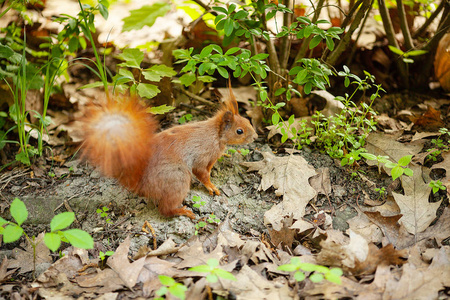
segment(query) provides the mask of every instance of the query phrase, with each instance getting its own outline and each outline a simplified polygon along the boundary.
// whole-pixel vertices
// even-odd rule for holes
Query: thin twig
[[[219,105],[206,99],[188,91],[189,90],[181,89],[181,92],[188,96],[189,97],[202,103],[209,105],[213,107],[217,107]]]
[[[413,34],[412,38],[416,39],[417,38],[423,35],[428,27],[434,20],[439,14],[444,7],[448,0],[442,0],[438,7],[436,9],[431,15],[419,29]]]

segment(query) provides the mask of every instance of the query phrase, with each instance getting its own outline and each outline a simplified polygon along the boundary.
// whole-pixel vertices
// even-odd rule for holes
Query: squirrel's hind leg
[[[187,168],[179,165],[171,165],[169,164],[155,176],[153,177],[158,179],[151,183],[152,188],[154,193],[149,194],[150,198],[156,199],[159,212],[166,217],[180,216],[182,215],[187,216],[192,219],[195,219],[195,214],[184,206],[182,207],[183,202],[190,190],[191,178],[190,173]]]

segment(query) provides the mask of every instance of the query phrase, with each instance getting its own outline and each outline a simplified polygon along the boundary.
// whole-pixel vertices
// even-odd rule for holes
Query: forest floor
[[[254,143],[236,147],[216,163],[211,172],[211,179],[221,192],[221,196],[210,196],[203,185],[194,178],[185,203],[198,217],[194,221],[186,217],[163,218],[151,202],[124,189],[114,180],[103,177],[98,171],[80,158],[76,152],[79,142],[77,134],[84,126],[55,109],[49,112],[57,123],[52,132],[67,131],[73,142],[62,142],[55,133],[53,154],[36,161],[30,168],[14,165],[0,173],[0,216],[10,220],[9,205],[16,196],[25,202],[29,215],[23,229],[39,242],[34,256],[32,246],[24,238],[14,243],[1,245],[0,258],[6,257],[0,265],[0,298],[23,299],[95,299],[123,299],[152,298],[162,285],[157,275],[168,275],[187,288],[186,299],[314,299],[444,299],[450,297],[450,215],[448,192],[450,185],[450,152],[447,147],[433,161],[427,156],[436,149],[430,140],[441,137],[447,146],[449,138],[439,133],[439,128],[450,128],[450,98],[442,91],[431,94],[403,93],[386,95],[376,104],[378,131],[369,135],[365,147],[370,153],[387,156],[397,163],[403,156],[412,155],[413,177],[403,176],[393,181],[389,169],[363,163],[342,167],[340,162],[314,147],[297,150],[290,144],[282,144],[275,131],[264,130]],[[63,243],[60,253],[52,253],[42,242],[44,232],[48,232],[51,219],[57,214],[71,210],[76,216],[75,227],[85,230],[95,239],[94,249],[84,251]],[[293,272],[280,270],[279,266],[291,263],[292,257],[300,257],[302,262],[343,269],[342,284],[307,279],[297,283]],[[98,90],[76,90],[87,76],[79,76],[81,81],[64,85],[65,96],[81,108],[74,115],[81,116],[84,104],[98,100]],[[192,113],[193,121],[206,118],[201,112],[212,112],[211,107],[189,101],[190,108],[180,107],[166,115],[161,123],[164,128],[172,126],[186,113]],[[238,280],[234,281],[219,277],[214,283],[204,273],[187,270],[192,267],[207,264],[210,259],[219,260],[221,269],[231,272]],[[241,114],[245,115],[245,103],[257,97],[247,86],[232,88],[241,105]],[[447,189],[432,193],[429,181],[439,179]],[[102,257],[108,250],[115,253],[109,257]],[[195,206],[199,197],[204,204]],[[50,9],[56,1],[48,1]],[[78,76],[87,71],[78,69]],[[166,293],[167,300],[175,298]],[[305,270],[307,277],[313,272]]]

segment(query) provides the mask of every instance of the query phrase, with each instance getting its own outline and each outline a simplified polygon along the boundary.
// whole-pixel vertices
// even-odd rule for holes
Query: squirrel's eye
[[[237,131],[236,131],[238,135],[240,135],[244,133],[245,132],[241,129],[237,129]]]

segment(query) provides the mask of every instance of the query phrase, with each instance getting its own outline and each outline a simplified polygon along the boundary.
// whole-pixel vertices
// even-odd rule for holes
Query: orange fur
[[[155,133],[158,126],[152,116],[146,112],[146,108],[140,105],[136,99],[123,99],[90,109],[85,121],[86,125],[86,134],[82,148],[82,156],[100,169],[104,175],[115,178],[124,186],[138,194],[153,200],[158,206],[160,213],[165,216],[185,215],[191,218],[195,218],[194,214],[189,210],[181,206],[190,189],[192,173],[203,183],[210,193],[219,195],[220,191],[210,182],[210,172],[214,164],[224,151],[226,144],[241,144],[251,142],[257,136],[249,121],[238,114],[237,103],[230,88],[230,97],[216,115],[206,121],[189,123],[185,125],[174,127],[159,133]]]

